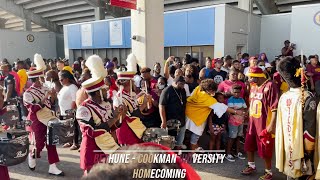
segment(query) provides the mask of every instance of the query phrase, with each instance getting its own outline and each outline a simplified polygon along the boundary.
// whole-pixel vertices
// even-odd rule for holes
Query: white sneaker
[[[226,159],[230,162],[235,162],[235,159],[233,155],[229,154],[226,156]]]
[[[63,172],[57,168],[55,163],[51,164],[49,166],[49,172],[48,170],[49,174],[57,176],[64,176],[64,172]]]
[[[245,156],[240,152],[235,156],[238,158],[244,160],[245,158]]]
[[[30,170],[34,171],[36,166],[36,159],[32,157],[31,153],[29,153],[28,158],[28,165]]]

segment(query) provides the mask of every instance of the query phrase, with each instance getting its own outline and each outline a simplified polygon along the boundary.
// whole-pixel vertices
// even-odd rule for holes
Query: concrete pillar
[[[162,63],[164,59],[164,6],[164,0],[137,0],[137,10],[131,10],[131,37],[136,36],[136,40],[132,39],[132,53],[136,56],[140,66],[152,68],[155,63],[158,62]]]
[[[95,20],[104,20],[105,18],[105,12],[103,8],[99,7],[95,7]]]
[[[251,12],[252,12],[253,7],[252,3],[253,5],[253,0],[238,0],[238,8]]]
[[[0,29],[5,29],[5,24],[7,21],[7,19],[1,18],[0,19]]]
[[[31,20],[30,18],[25,18],[27,19],[23,19],[23,30],[26,31],[32,31]]]

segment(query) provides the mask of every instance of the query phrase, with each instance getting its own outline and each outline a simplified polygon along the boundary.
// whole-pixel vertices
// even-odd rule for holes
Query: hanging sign
[[[133,9],[136,10],[137,0],[110,0],[110,4],[113,6],[116,6],[129,9]]]
[[[119,46],[123,45],[123,37],[122,32],[123,34],[122,25],[122,21],[120,20],[116,20],[118,21],[110,21],[109,28],[109,32],[110,46]]]

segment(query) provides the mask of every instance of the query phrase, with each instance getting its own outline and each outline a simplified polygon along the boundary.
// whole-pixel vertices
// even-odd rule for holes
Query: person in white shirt
[[[76,109],[76,94],[78,90],[75,80],[73,76],[69,71],[63,70],[59,72],[59,80],[61,83],[63,87],[62,88],[59,92],[57,96],[58,98],[58,102],[60,110],[60,115],[65,116],[67,115],[66,110]],[[79,129],[77,121],[73,121],[76,123],[74,124],[75,130],[75,136],[74,141],[72,146],[71,147],[71,143],[67,143],[62,147],[70,147],[71,150],[75,150],[79,148],[78,141]]]

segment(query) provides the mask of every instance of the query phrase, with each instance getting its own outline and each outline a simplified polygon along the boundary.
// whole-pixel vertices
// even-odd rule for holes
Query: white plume
[[[127,64],[127,71],[130,72],[137,72],[137,61],[136,56],[132,53],[130,54],[129,54],[126,60]]]
[[[46,70],[46,66],[47,67],[41,55],[36,53],[34,56],[34,64],[36,65],[36,69],[39,70]]]
[[[92,77],[92,78],[96,78],[105,77],[108,75],[107,71],[104,67],[104,65],[102,59],[97,55],[92,55],[87,59],[86,63],[85,63],[89,70],[90,70]]]

